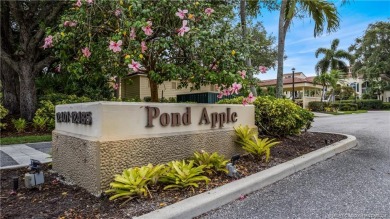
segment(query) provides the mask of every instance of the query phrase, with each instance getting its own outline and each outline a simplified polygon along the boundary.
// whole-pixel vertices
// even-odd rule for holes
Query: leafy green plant
[[[258,96],[253,103],[255,107],[255,123],[258,128],[259,133],[262,134],[276,136],[281,137],[283,136],[300,134],[304,130],[309,129],[314,118],[314,114],[311,112],[300,107],[290,100],[286,99],[277,99],[273,97],[269,96]],[[232,99],[225,99],[218,102],[218,104],[242,104],[243,97],[239,97]]]
[[[122,175],[115,175],[114,182],[110,183],[111,189],[104,191],[107,193],[115,193],[108,200],[113,200],[119,198],[127,198],[130,200],[136,196],[151,196],[151,195],[148,189],[148,185],[155,179],[158,178],[156,175],[161,173],[161,171],[164,167],[164,165],[158,165],[154,166],[150,164],[146,166],[138,167],[127,169],[123,171]]]
[[[18,120],[13,119],[12,122],[13,124],[18,133],[24,132],[25,128],[26,130],[27,123],[25,119],[21,118],[17,119]]]
[[[274,146],[280,142],[275,141],[275,139],[267,139],[269,138],[260,139],[255,135],[253,140],[247,142],[243,145],[243,149],[249,153],[259,157],[261,158],[264,154],[266,157],[266,162],[268,162],[270,155],[270,149],[273,145]]]
[[[0,125],[0,129],[6,129],[4,128],[8,125],[6,123],[2,123],[1,121],[5,118],[6,115],[7,117],[8,111],[4,106],[0,104]]]
[[[164,187],[164,190],[169,189],[177,189],[190,187],[194,192],[194,187],[198,187],[198,181],[206,181],[206,185],[210,180],[209,178],[203,175],[204,171],[205,165],[201,165],[194,168],[194,162],[193,160],[188,163],[184,160],[182,161],[173,161],[167,164],[168,166],[168,171],[161,177],[160,181],[169,185]]]
[[[217,172],[219,171],[227,173],[228,171],[226,168],[226,164],[230,161],[226,159],[225,159],[223,155],[220,155],[216,152],[210,154],[204,151],[200,151],[202,152],[195,152],[193,158],[191,159],[195,162],[193,163],[197,166],[201,166],[204,165],[207,173],[210,174],[213,172]]]
[[[243,144],[250,141],[253,137],[257,135],[257,133],[255,129],[254,128],[250,128],[247,124],[246,126],[239,125],[238,127],[234,127],[236,135],[237,135],[238,139],[236,142],[242,145]]]
[[[40,116],[35,116],[33,120],[33,127],[37,130],[41,130],[41,131],[46,129],[47,118],[39,117]]]

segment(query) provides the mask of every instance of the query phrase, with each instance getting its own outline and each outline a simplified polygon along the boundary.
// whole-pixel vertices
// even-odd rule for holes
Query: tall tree
[[[1,59],[0,61],[1,69],[0,67],[1,83],[1,91],[3,94],[3,103],[5,108],[8,109],[10,114],[19,114],[19,87],[18,76],[14,69],[8,65],[5,61]],[[14,39],[13,34],[11,26],[9,3],[4,1],[1,4],[1,44],[5,52],[12,53],[12,48]]]
[[[374,23],[369,25],[363,36],[356,39],[354,44],[349,48],[349,51],[354,52],[355,61],[352,68],[352,72],[356,74],[363,74],[366,79],[371,80],[377,80],[381,75],[385,76],[390,77],[390,20],[388,21],[382,21]]]
[[[343,72],[348,73],[348,64],[342,59],[350,61],[348,62],[352,64],[353,58],[353,56],[348,52],[344,50],[338,50],[337,48],[339,44],[339,39],[334,39],[331,44],[331,48],[330,49],[324,48],[318,48],[315,53],[315,56],[317,59],[320,54],[323,54],[324,56],[323,58],[319,60],[315,67],[316,73],[319,74],[325,73],[329,71],[330,70],[340,70]]]
[[[277,4],[275,1],[269,0],[262,0],[264,1],[256,0],[249,0],[251,1],[244,0],[240,0],[240,5],[239,9],[240,13],[240,21],[243,39],[249,41],[248,37],[248,33],[247,20],[248,15],[253,17],[258,16],[256,15],[260,13],[260,9],[263,7],[269,10],[274,10],[277,8]],[[251,69],[253,64],[252,61],[253,61],[252,57],[247,56],[249,57],[246,57],[246,64],[249,69],[248,74],[248,78],[251,83],[250,84],[250,89],[254,96],[257,96],[256,86],[254,85],[253,80],[253,75],[254,71]],[[264,66],[271,66],[273,65],[268,65],[265,63],[258,63],[260,67],[260,64]],[[260,50],[262,48],[256,48]],[[249,53],[247,54],[251,54],[253,53]]]
[[[283,93],[283,68],[284,54],[285,42],[286,34],[294,17],[309,16],[314,20],[314,37],[318,36],[324,32],[324,28],[328,32],[335,31],[339,26],[339,19],[336,8],[334,4],[323,0],[313,0],[309,1],[305,0],[282,0],[280,10],[279,19],[278,42],[278,57],[277,80],[277,97],[282,97]]]
[[[64,6],[68,3],[61,1],[57,2],[51,1],[29,1],[10,1],[6,3],[9,5],[9,10],[0,11],[3,13],[9,13],[10,19],[11,24],[7,27],[11,29],[7,31],[16,33],[16,39],[12,40],[12,35],[1,35],[1,60],[7,64],[13,71],[17,73],[19,79],[20,93],[20,113],[23,118],[31,121],[35,112],[37,102],[35,82],[36,75],[53,62],[55,58],[44,53],[42,48],[44,36],[47,27],[51,26],[56,21]],[[12,45],[12,50],[6,46]]]

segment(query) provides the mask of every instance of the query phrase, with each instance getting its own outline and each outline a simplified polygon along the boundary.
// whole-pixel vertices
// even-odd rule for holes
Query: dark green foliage
[[[382,109],[389,110],[390,110],[390,102],[383,102],[382,107]]]
[[[332,103],[331,106],[332,107],[339,110],[340,111],[354,111],[358,110],[358,105],[354,103]]]
[[[326,102],[314,101],[310,102],[309,102],[308,106],[311,111],[317,112],[321,112],[325,111],[325,107],[327,107],[330,105]]]
[[[367,100],[357,100],[356,103],[359,111],[360,110],[377,110],[382,109],[383,102],[381,100],[369,99]],[[340,102],[343,103],[355,103],[355,101],[353,100],[344,100]]]

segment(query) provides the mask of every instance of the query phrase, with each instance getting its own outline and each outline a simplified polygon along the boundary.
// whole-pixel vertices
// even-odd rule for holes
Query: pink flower
[[[119,84],[117,83],[116,82],[113,86],[113,89],[116,90],[119,88]]]
[[[212,64],[210,64],[209,67],[211,70],[217,70],[218,66],[214,63]]]
[[[184,10],[179,9],[177,10],[179,11],[174,14],[180,18],[180,19],[184,19],[186,13],[188,13],[188,10],[184,9]]]
[[[224,92],[222,90],[217,96],[217,98],[221,99],[224,95]]]
[[[256,97],[254,97],[252,92],[250,92],[247,98],[247,99],[249,103],[253,103],[256,99]]]
[[[91,53],[88,47],[84,47],[86,48],[82,49],[82,52],[85,57],[88,58],[90,57]]]
[[[120,9],[116,9],[114,13],[116,17],[119,17],[121,15],[122,11]]]
[[[122,40],[120,40],[116,42],[112,41],[110,41],[109,49],[113,51],[114,53],[119,52],[121,51],[121,47],[120,47],[122,44]]]
[[[184,36],[184,33],[189,31],[190,29],[190,28],[186,26],[188,22],[187,20],[183,20],[182,25],[182,26],[179,30],[179,31],[178,35],[180,36]]]
[[[88,2],[86,3],[93,4],[93,0],[85,0]]]
[[[147,25],[148,26],[142,27],[143,32],[144,30],[145,35],[149,36],[152,35],[153,31],[151,28],[152,24],[152,23],[153,22],[149,21],[148,20]]]
[[[81,0],[76,0],[78,1],[74,4],[78,7],[81,7],[82,3],[81,4]]]
[[[205,12],[209,17],[214,11],[214,9],[210,8],[206,8],[205,11]]]
[[[61,72],[61,64],[60,63],[57,67],[56,66],[54,70],[56,71],[54,72],[59,72],[57,73]]]
[[[222,91],[224,96],[229,96],[231,92],[232,88],[230,87],[228,88],[226,90],[226,88]]]
[[[141,68],[141,67],[140,63],[135,61],[132,59],[132,63],[127,66],[132,69],[134,72],[138,72]]]
[[[69,21],[65,21],[63,25],[66,27],[66,26],[71,27],[75,27],[77,24],[77,22]]]
[[[246,75],[246,71],[244,70],[240,71],[238,71],[238,72],[242,78],[243,79],[245,79]]]
[[[53,47],[53,36],[50,35],[48,36],[43,40],[45,41],[43,47],[44,49]]]
[[[147,49],[148,47],[146,45],[145,41],[142,41],[141,44],[141,48],[143,54]]]
[[[264,74],[264,72],[265,74],[268,69],[264,66],[259,66],[259,71]]]
[[[242,103],[245,107],[248,103],[248,102],[247,98],[243,98]]]
[[[130,39],[134,40],[136,37],[135,29],[136,28],[132,27],[130,33]]]
[[[231,94],[238,94],[238,92],[242,87],[242,85],[241,84],[237,84],[235,81],[232,85]]]

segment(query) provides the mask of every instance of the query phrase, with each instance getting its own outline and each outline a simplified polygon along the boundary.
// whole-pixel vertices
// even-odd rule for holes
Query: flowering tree
[[[131,73],[142,73],[149,77],[152,101],[158,101],[158,85],[168,80],[180,80],[182,88],[188,86],[194,89],[199,89],[201,85],[212,84],[218,84],[221,88],[221,92],[226,94],[236,92],[247,85],[243,81],[242,71],[250,70],[245,65],[245,55],[241,48],[249,47],[240,38],[230,25],[234,15],[231,6],[223,1],[150,1],[132,0],[116,2],[112,1],[78,1],[62,17],[58,32],[48,29],[44,47],[45,49],[54,47],[55,55],[60,58],[61,69],[77,77],[93,77],[97,74],[103,74],[112,77],[122,77]],[[250,46],[257,47],[256,43],[251,42]]]

